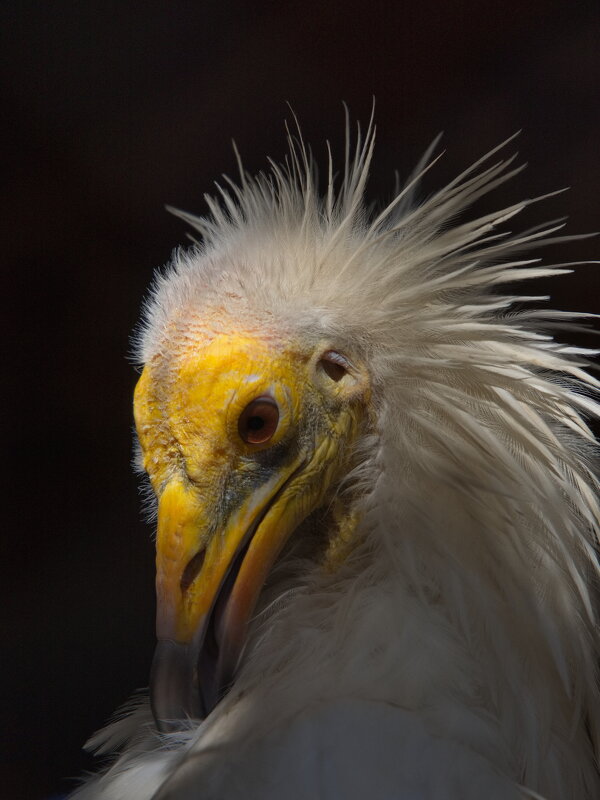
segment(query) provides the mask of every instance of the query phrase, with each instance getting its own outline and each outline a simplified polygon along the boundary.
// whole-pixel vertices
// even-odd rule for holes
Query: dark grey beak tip
[[[159,731],[165,733],[178,731],[185,727],[185,721],[192,718],[201,720],[206,716],[199,693],[197,675],[197,647],[168,640],[159,640],[153,658],[150,680],[150,691],[151,709]]]

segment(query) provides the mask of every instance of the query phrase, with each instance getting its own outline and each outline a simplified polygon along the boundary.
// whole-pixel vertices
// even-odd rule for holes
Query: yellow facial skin
[[[221,686],[232,678],[243,644],[247,623],[271,567],[288,538],[311,511],[320,505],[346,465],[350,449],[360,427],[369,386],[366,373],[353,366],[340,377],[331,378],[320,366],[325,347],[306,353],[300,347],[284,346],[274,340],[240,332],[222,335],[182,348],[170,361],[157,357],[146,366],[135,390],[135,418],[146,470],[158,498],[157,569],[157,638],[190,648],[190,659],[198,656],[214,604],[228,572],[242,548],[247,548],[213,633],[219,643],[215,674],[205,679],[213,684],[204,703],[206,713],[217,700]],[[245,443],[238,428],[241,413],[254,399],[267,396],[276,402],[280,415],[273,435],[261,444]],[[189,712],[183,707],[157,710],[164,717]]]

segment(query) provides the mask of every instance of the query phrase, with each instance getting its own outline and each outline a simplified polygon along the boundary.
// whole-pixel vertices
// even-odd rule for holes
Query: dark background
[[[130,468],[131,394],[137,376],[127,359],[129,336],[152,272],[186,236],[185,224],[163,211],[165,202],[197,213],[204,210],[202,196],[222,172],[236,173],[230,138],[234,137],[250,172],[265,167],[267,154],[279,160],[285,152],[283,121],[290,101],[317,156],[324,157],[326,137],[339,156],[343,139],[342,99],[348,102],[353,117],[367,122],[374,94],[379,135],[369,196],[389,198],[395,167],[405,176],[428,143],[443,128],[447,153],[426,186],[433,189],[520,127],[524,131],[517,144],[530,169],[494,194],[494,205],[571,185],[571,191],[530,211],[521,225],[569,214],[568,232],[587,232],[599,228],[600,14],[596,1],[503,3],[480,0],[439,2],[213,1],[47,3],[36,1],[1,5],[2,113],[5,131],[1,220],[7,233],[3,333],[6,465],[2,551],[2,728],[0,797],[44,798],[73,786],[67,779],[93,767],[80,745],[135,688],[145,685],[154,644],[153,547]],[[584,266],[575,276],[542,286],[558,307],[600,311],[598,271]],[[600,245],[592,239],[546,249],[554,261],[598,257]]]

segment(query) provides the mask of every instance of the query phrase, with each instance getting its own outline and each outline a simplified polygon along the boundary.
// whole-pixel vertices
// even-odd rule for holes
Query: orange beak
[[[155,717],[163,729],[170,729],[176,722],[187,717],[204,717],[211,711],[231,682],[244,644],[247,626],[262,587],[274,562],[288,538],[307,513],[305,502],[298,502],[297,491],[288,491],[292,479],[304,466],[304,457],[297,457],[245,500],[231,516],[225,528],[207,537],[207,519],[193,492],[179,480],[172,480],[164,489],[159,502],[157,548],[157,631],[158,643],[152,667],[151,694]]]

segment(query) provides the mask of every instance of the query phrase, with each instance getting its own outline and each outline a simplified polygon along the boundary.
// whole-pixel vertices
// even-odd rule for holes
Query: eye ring
[[[272,438],[278,427],[280,414],[278,405],[272,397],[265,395],[256,398],[247,405],[240,415],[238,421],[238,432],[241,439],[248,444],[264,444]]]

